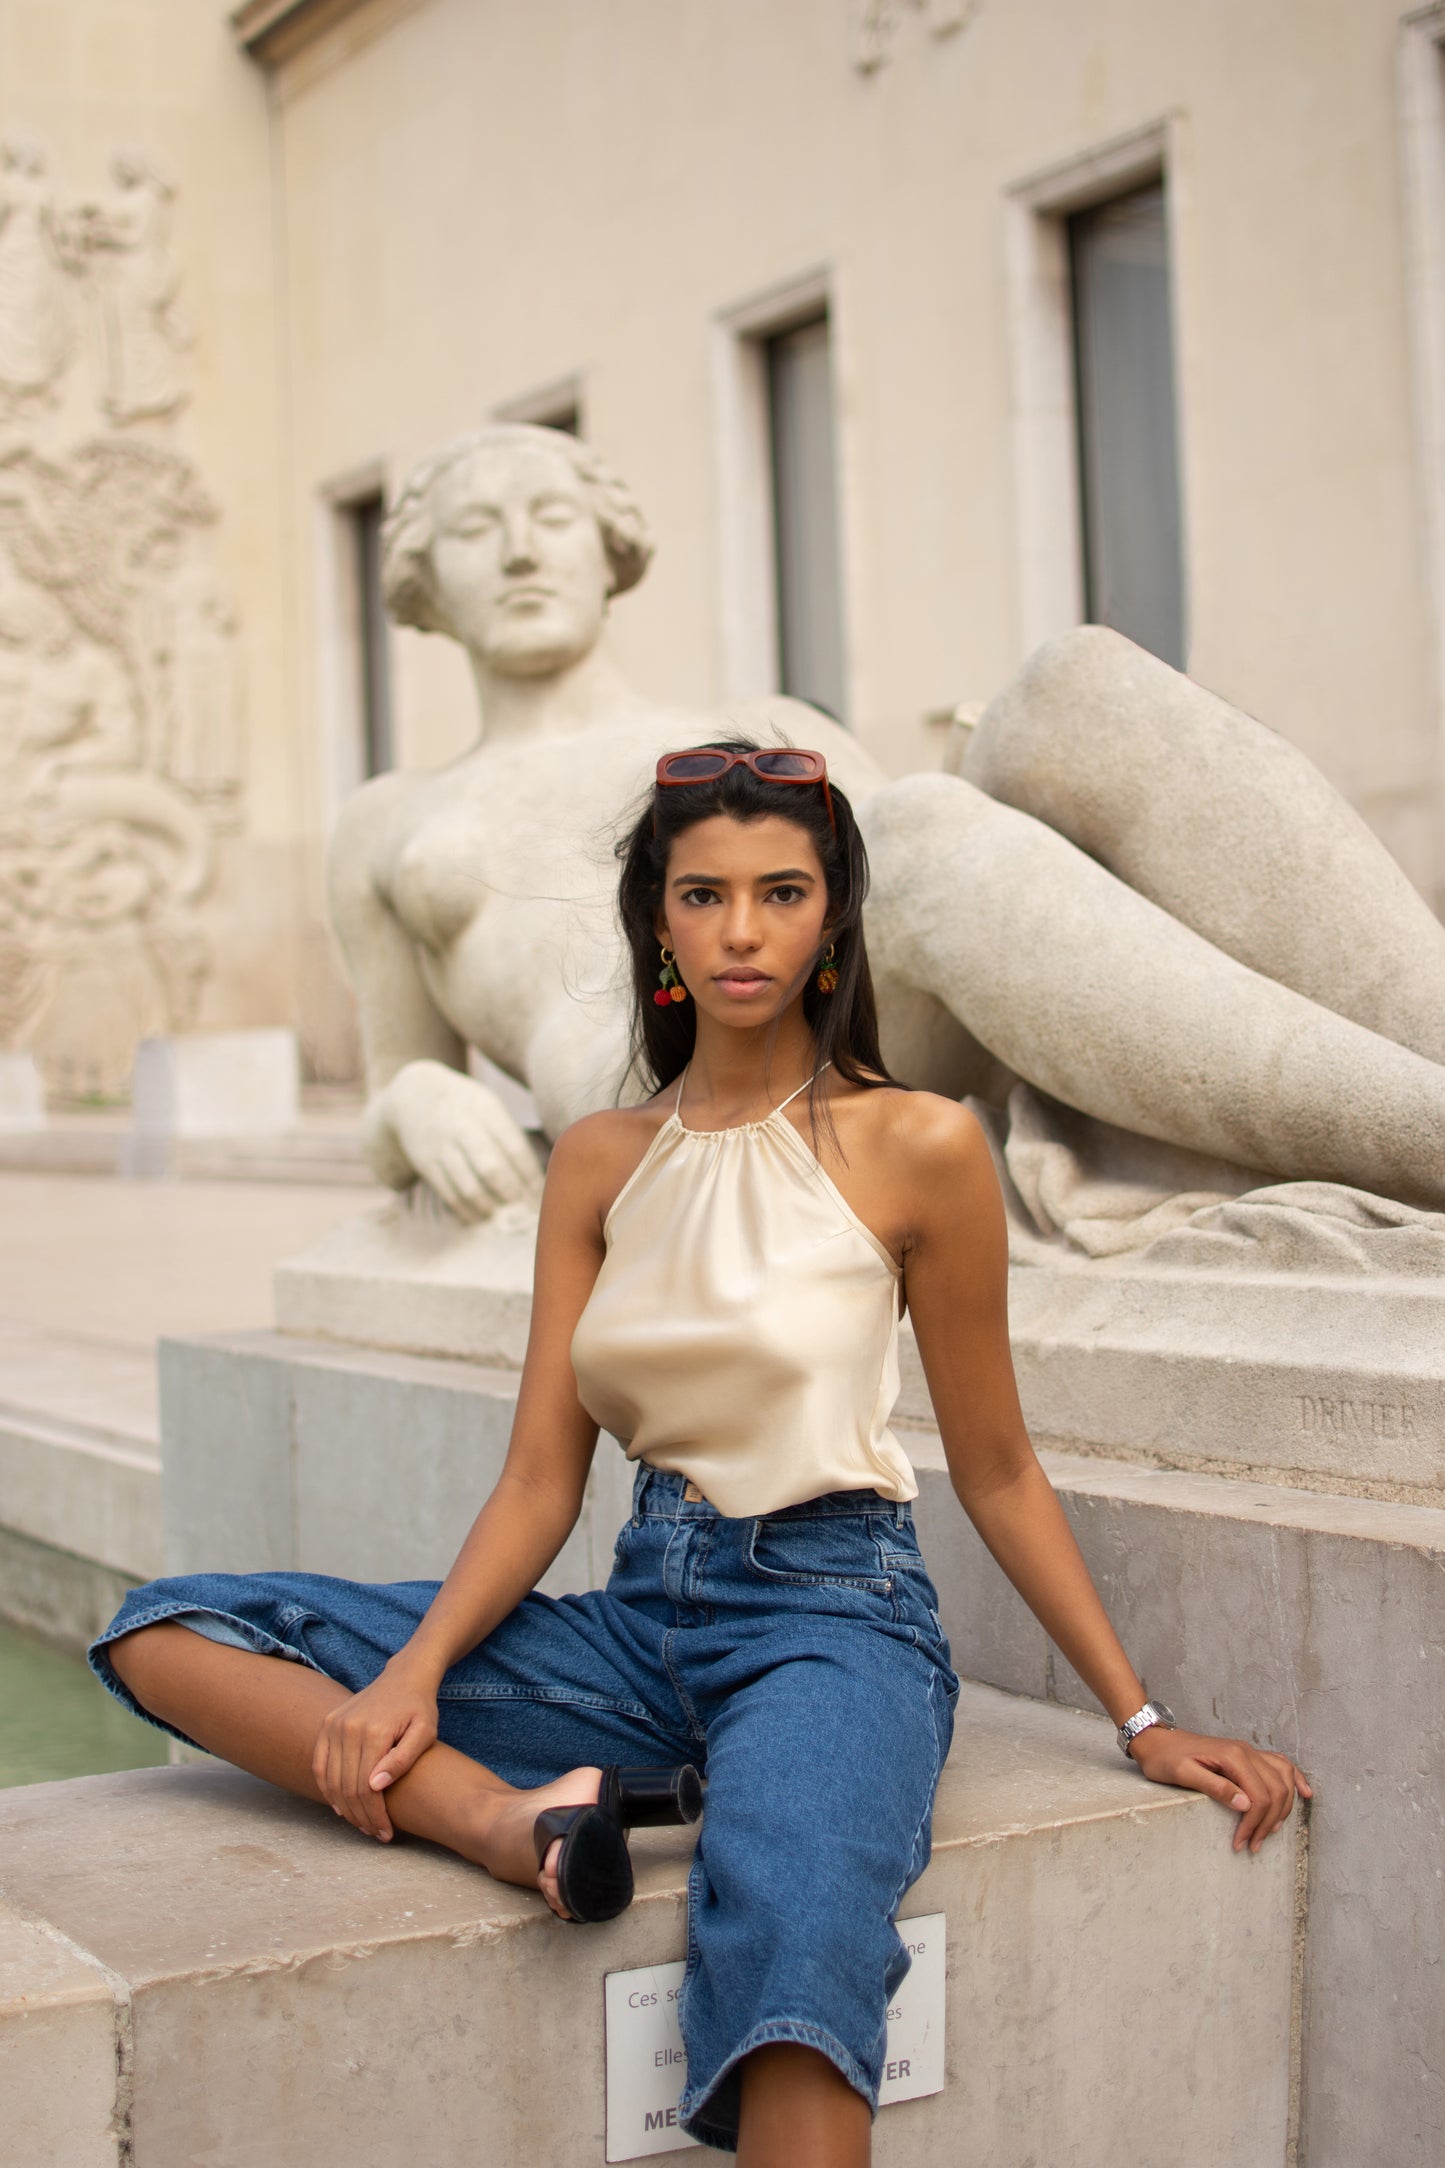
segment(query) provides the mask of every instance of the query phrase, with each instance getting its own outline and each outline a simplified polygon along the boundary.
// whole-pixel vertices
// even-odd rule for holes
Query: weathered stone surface
[[[464,1362],[441,1362],[258,1332],[162,1342],[160,1348],[166,1571],[253,1570],[294,1566],[366,1579],[441,1578],[501,1470],[515,1406],[517,1373]],[[540,1586],[552,1594],[599,1585],[609,1571],[616,1529],[628,1510],[632,1473],[621,1452],[604,1440],[594,1465],[582,1519]]]
[[[529,1328],[537,1214],[525,1207],[507,1207],[481,1226],[463,1224],[419,1185],[398,1198],[334,1227],[304,1253],[279,1265],[273,1279],[278,1330],[360,1345],[520,1368]]]
[[[1439,2079],[1439,1951],[1445,1944],[1445,1885],[1438,1870],[1445,1836],[1445,1511],[1051,1454],[1043,1456],[1111,1615],[1148,1687],[1170,1702],[1183,1722],[1263,1742],[1297,1757],[1317,1788],[1310,1833],[1301,2160],[1317,2168],[1425,2168],[1445,2154],[1445,2088]],[[920,1530],[938,1582],[956,1663],[973,1675],[1084,1707],[1093,1701],[995,1567],[955,1503],[938,1455],[920,1450]]]
[[[136,2168],[190,2168],[195,2160],[305,2168],[410,2155],[420,2130],[436,2168],[488,2160],[507,2168],[601,2159],[603,2147],[603,1974],[681,1955],[688,1832],[647,1832],[637,1838],[639,1901],[615,1924],[583,1932],[554,1921],[535,1894],[508,1889],[429,1846],[371,1847],[326,1815],[232,1772],[183,1768],[32,1788],[0,1797],[0,1884],[104,1964],[127,1989],[135,2013],[131,2116]],[[960,2132],[996,2168],[1059,2162],[1101,2168],[1117,2157],[1121,2099],[1138,2128],[1175,2128],[1182,2112],[1200,2155],[1262,2168],[1285,2157],[1293,1891],[1292,1835],[1250,1862],[1229,1852],[1229,1818],[1201,1798],[1149,1788],[1119,1760],[1105,1724],[965,1687],[954,1755],[940,1794],[933,1863],[901,1910],[949,1913],[948,2084],[943,2094],[883,2112],[874,2157],[905,2168],[956,2168]]]
[[[4,2103],[5,2149],[8,2160],[32,2168],[118,2168],[122,2100],[118,2072],[118,2044],[125,2038],[124,2013],[116,2010],[111,1988],[99,1966],[73,1951],[50,1927],[20,1916],[0,1901],[0,2096]]]
[[[44,1085],[39,1066],[31,1054],[8,1048],[0,1050],[0,1132],[43,1131],[46,1125],[46,1111]]]
[[[1173,1464],[1274,1469],[1324,1482],[1362,1483],[1379,1492],[1435,1493],[1445,1502],[1445,1282],[1337,1281],[1280,1276],[1258,1281],[1221,1276],[1083,1272],[1039,1266],[1017,1269],[1010,1278],[1010,1331],[1023,1405],[1036,1439],[1159,1456]],[[921,1414],[915,1390],[909,1411]]]
[[[238,1032],[147,1038],[138,1046],[132,1083],[135,1140],[281,1135],[296,1126],[300,1112],[300,1063],[296,1034],[287,1028],[269,1028]]]
[[[160,1569],[161,1467],[157,1453],[143,1444],[0,1403],[0,1524],[15,1534],[63,1550],[134,1578],[146,1578]]]

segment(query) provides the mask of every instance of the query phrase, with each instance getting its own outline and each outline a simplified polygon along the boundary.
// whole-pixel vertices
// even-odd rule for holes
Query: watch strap
[[[1117,1739],[1121,1750],[1127,1758],[1133,1759],[1130,1751],[1133,1740],[1144,1731],[1157,1725],[1172,1729],[1177,1727],[1173,1713],[1164,1703],[1152,1699],[1145,1702],[1139,1711],[1118,1728]]]

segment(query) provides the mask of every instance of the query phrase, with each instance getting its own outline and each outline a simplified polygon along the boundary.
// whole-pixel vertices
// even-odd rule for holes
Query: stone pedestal
[[[1035,1441],[1171,1466],[1271,1478],[1358,1494],[1445,1505],[1445,1282],[1417,1279],[1275,1276],[1016,1266],[1010,1284],[1011,1334],[1024,1409]],[[526,1208],[512,1208],[485,1228],[465,1228],[418,1189],[342,1225],[275,1274],[279,1330],[364,1346],[519,1368],[525,1351],[536,1219]],[[904,1424],[932,1425],[931,1407],[910,1323],[904,1320],[898,1417]]]
[[[30,1054],[14,1050],[0,1050],[0,1132],[32,1132],[46,1128],[46,1107],[43,1081],[37,1064]]]
[[[138,1046],[132,1080],[133,1127],[121,1154],[121,1172],[135,1177],[167,1173],[175,1146],[182,1141],[236,1137],[276,1137],[296,1129],[300,1114],[300,1060],[295,1032],[285,1028],[145,1039]]]

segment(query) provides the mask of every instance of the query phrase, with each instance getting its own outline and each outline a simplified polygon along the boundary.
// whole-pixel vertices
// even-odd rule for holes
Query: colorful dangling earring
[[[653,997],[656,1006],[665,1007],[672,1003],[681,1003],[687,999],[687,992],[675,968],[674,953],[664,943],[661,947],[662,968],[659,974],[660,987]]]
[[[819,990],[826,995],[834,992],[838,983],[839,974],[834,964],[834,944],[830,942],[818,973],[816,983]]]

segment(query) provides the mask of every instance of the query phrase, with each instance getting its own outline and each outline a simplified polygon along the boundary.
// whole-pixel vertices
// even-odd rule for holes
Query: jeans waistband
[[[632,1516],[635,1521],[647,1517],[672,1519],[693,1518],[723,1518],[707,1500],[688,1492],[696,1490],[683,1475],[638,1462],[633,1489]],[[770,1512],[765,1518],[794,1520],[883,1515],[900,1528],[913,1527],[912,1503],[890,1499],[871,1488],[833,1492]]]

